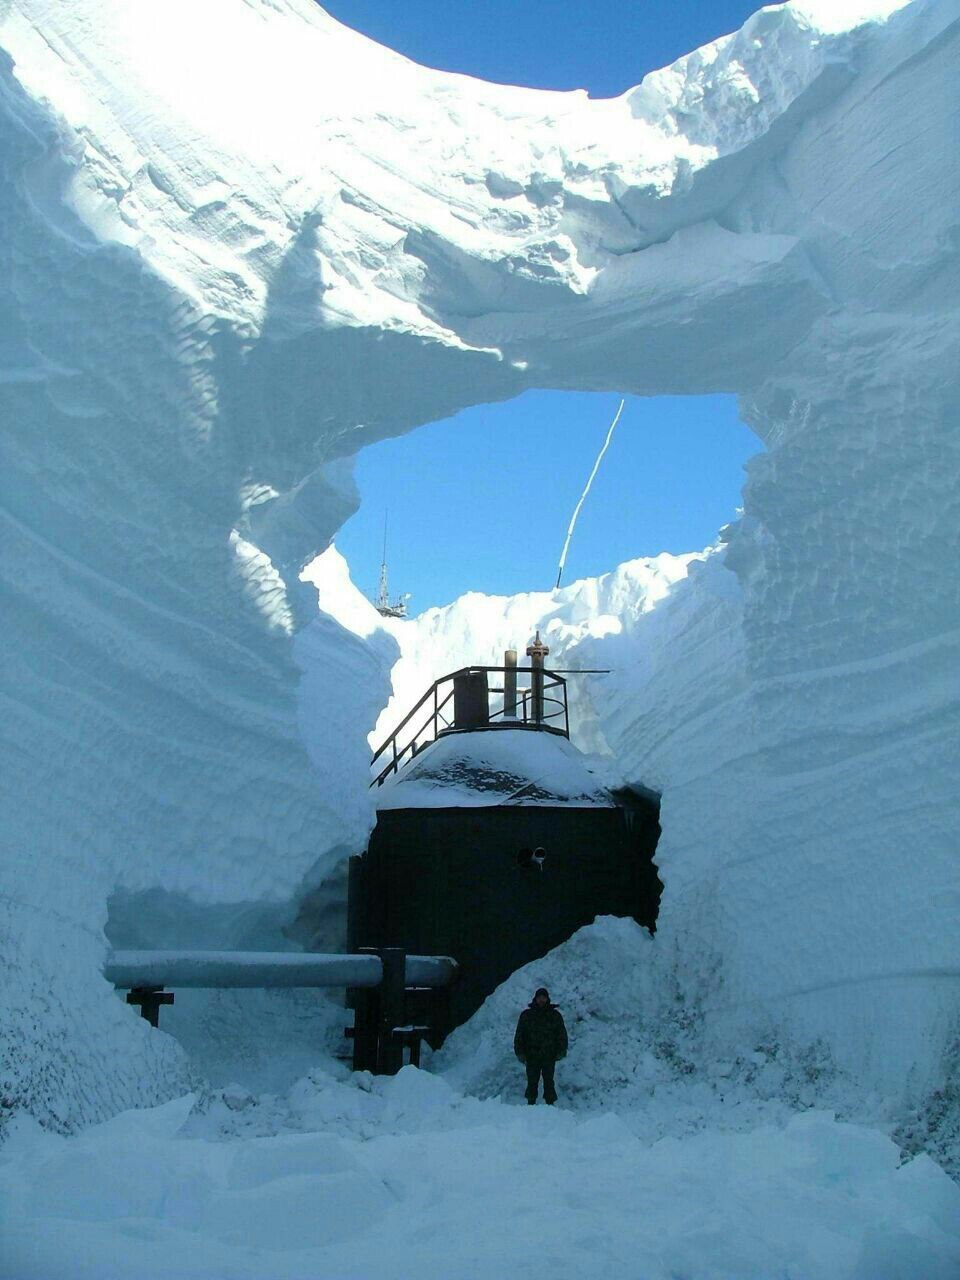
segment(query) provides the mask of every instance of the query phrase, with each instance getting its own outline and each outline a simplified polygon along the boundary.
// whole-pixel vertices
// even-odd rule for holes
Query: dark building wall
[[[452,1025],[462,1023],[502,981],[521,966],[547,953],[600,914],[631,916],[650,928],[656,923],[661,885],[652,860],[660,830],[656,800],[639,798],[630,808],[516,806],[393,810],[381,811],[363,862],[362,882],[352,887],[361,897],[361,908],[353,913],[359,946],[401,946],[411,953],[452,955],[461,965],[461,978],[452,995]],[[541,846],[547,851],[543,868],[518,866],[518,851]]]

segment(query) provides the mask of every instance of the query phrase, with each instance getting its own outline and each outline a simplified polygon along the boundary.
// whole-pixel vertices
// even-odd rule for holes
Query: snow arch
[[[178,1089],[187,1067],[170,1041],[147,1033],[99,980],[106,898],[114,888],[161,888],[202,901],[286,902],[324,849],[347,848],[365,828],[364,733],[386,693],[386,648],[331,619],[313,623],[297,574],[352,508],[343,460],[367,442],[534,385],[653,393],[734,391],[769,452],[751,467],[743,518],[726,552],[634,632],[645,655],[660,632],[642,689],[609,711],[608,736],[625,763],[664,786],[666,917],[688,955],[705,933],[723,960],[724,1008],[772,1006],[885,1089],[929,1081],[956,1008],[955,872],[950,863],[956,739],[950,675],[958,641],[956,443],[947,426],[957,404],[956,0],[815,2],[761,11],[737,34],[696,52],[614,101],[498,87],[424,70],[340,27],[309,1],[124,4],[119,0],[19,0],[2,8],[2,307],[4,672],[3,777],[10,790],[0,907],[11,994],[4,1002],[5,1096],[66,1125]],[[328,727],[309,764],[297,723],[297,647],[312,673],[299,713],[326,699]]]

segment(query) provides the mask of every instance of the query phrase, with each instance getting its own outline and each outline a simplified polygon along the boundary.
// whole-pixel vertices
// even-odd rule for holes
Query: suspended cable
[[[555,590],[559,589],[568,549],[579,513],[589,492],[602,460],[610,444],[616,426],[619,420],[626,400],[621,399],[619,406],[607,433],[604,443],[597,456],[592,470],[570,520],[559,562],[558,571]]]

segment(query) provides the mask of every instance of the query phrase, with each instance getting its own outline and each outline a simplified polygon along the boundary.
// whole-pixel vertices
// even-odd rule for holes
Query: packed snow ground
[[[510,979],[422,1072],[408,1066],[395,1078],[354,1075],[328,1058],[282,1095],[256,1096],[238,1087],[187,1096],[153,1110],[127,1112],[69,1139],[51,1134],[23,1116],[0,1154],[0,1274],[18,1280],[406,1280],[427,1276],[493,1280],[517,1273],[535,1280],[582,1280],[607,1274],[637,1280],[953,1280],[960,1267],[960,1188],[925,1154],[906,1160],[888,1134],[809,1104],[832,1095],[835,1111],[863,1100],[840,1076],[824,1079],[825,1063],[793,1058],[787,1044],[756,1044],[737,1061],[711,1060],[695,1042],[703,1031],[675,1000],[650,935],[631,922],[607,917]],[[519,1010],[539,983],[548,982],[571,1032],[571,1055],[559,1066],[560,1104],[555,1108],[525,1106],[521,1070],[512,1055],[512,1033]]]
[[[580,1280],[607,1275],[639,1280],[909,1280],[954,1280],[960,1267],[960,1189],[925,1155],[900,1166],[898,1147],[880,1133],[815,1111],[734,1133],[715,1123],[697,1134],[650,1141],[629,1115],[589,1115],[465,1098],[438,1078],[408,1066],[396,1078],[346,1082],[311,1075],[298,1086],[290,1113],[303,1115],[303,1132],[219,1140],[189,1116],[193,1095],[150,1111],[127,1112],[74,1138],[55,1138],[23,1118],[0,1159],[0,1177],[7,1184],[0,1255],[10,1280],[411,1280],[425,1275],[490,1280],[519,1273],[533,1280]],[[313,1120],[337,1115],[333,1125]]]

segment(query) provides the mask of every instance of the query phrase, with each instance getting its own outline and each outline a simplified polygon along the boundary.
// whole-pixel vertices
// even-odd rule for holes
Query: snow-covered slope
[[[956,1003],[954,822],[957,490],[957,322],[957,0],[814,0],[760,11],[741,32],[692,55],[614,101],[497,87],[422,69],[340,27],[309,0],[13,0],[0,9],[0,341],[2,588],[6,647],[0,744],[5,820],[0,885],[4,1097],[64,1126],[171,1093],[186,1069],[174,1043],[149,1031],[99,980],[108,900],[122,889],[125,921],[136,921],[136,893],[164,891],[174,918],[214,904],[281,917],[310,875],[362,838],[368,820],[363,741],[386,694],[387,641],[364,623],[310,622],[315,596],[297,577],[356,503],[343,460],[368,442],[533,385],[655,392],[735,391],[768,451],[751,466],[743,520],[709,591],[679,596],[638,700],[612,709],[602,733],[622,761],[665,789],[666,922],[691,959],[705,932],[723,961],[731,1004],[775,1000],[884,1084],[931,1080]]]

